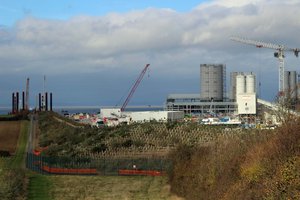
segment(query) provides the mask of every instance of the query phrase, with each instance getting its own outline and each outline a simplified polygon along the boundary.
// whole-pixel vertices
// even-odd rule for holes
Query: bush
[[[23,199],[25,191],[24,182],[25,178],[25,174],[23,170],[17,169],[19,170],[10,170],[6,171],[1,175],[0,176],[0,199],[3,200],[10,200]]]
[[[170,178],[171,190],[175,193],[187,199],[281,199],[299,199],[300,195],[300,130],[300,120],[293,120],[274,131],[264,131],[260,132],[255,130],[231,138],[227,137],[219,137],[216,141],[201,147],[181,146],[176,149],[170,156],[174,164],[173,169],[169,175]]]

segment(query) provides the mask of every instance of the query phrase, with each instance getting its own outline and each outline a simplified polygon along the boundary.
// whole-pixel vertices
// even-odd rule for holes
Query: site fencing
[[[166,175],[172,166],[171,161],[167,159],[163,158],[101,158],[79,157],[52,156],[37,155],[33,153],[27,153],[26,162],[26,167],[34,171],[44,174],[85,175],[140,175],[161,176]]]

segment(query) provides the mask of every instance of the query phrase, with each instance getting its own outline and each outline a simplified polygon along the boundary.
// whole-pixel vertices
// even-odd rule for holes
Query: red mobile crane
[[[143,77],[147,70],[150,65],[151,64],[146,64],[146,65],[140,74],[138,78],[133,86],[130,91],[130,92],[127,97],[121,108],[121,112],[123,112],[125,109],[130,100],[138,86],[143,78]]]

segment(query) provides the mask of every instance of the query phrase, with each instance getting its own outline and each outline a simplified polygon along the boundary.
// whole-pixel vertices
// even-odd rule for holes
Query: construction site
[[[284,62],[284,56],[285,52],[292,52],[298,58],[299,48],[290,48],[280,45],[268,43],[236,37],[230,37],[232,41],[254,46],[257,48],[266,48],[275,50],[274,57],[278,59],[279,64],[278,91],[278,102],[269,102],[259,98],[257,90],[260,84],[257,80],[255,72],[235,71],[227,72],[226,64],[210,63],[200,64],[200,76],[199,93],[188,94],[184,93],[176,94],[168,94],[163,106],[163,110],[148,111],[148,110],[136,112],[128,111],[127,106],[142,81],[145,74],[149,68],[151,64],[146,64],[135,81],[122,105],[110,108],[100,108],[100,114],[96,115],[83,114],[78,113],[75,115],[68,116],[78,121],[96,126],[100,126],[104,125],[111,126],[122,124],[138,123],[154,121],[160,122],[181,121],[190,120],[204,124],[222,125],[226,124],[233,125],[238,125],[245,124],[253,127],[263,124],[273,126],[279,125],[276,114],[279,108],[279,103],[289,102],[288,109],[293,112],[297,110],[300,97],[300,93],[298,77],[297,71],[285,71]],[[22,92],[22,100],[20,100],[20,93],[16,92],[12,93],[12,108],[11,113],[15,114],[20,112],[29,111],[29,79],[27,77],[25,91]],[[52,92],[48,93],[45,89],[45,75],[43,92],[36,94],[36,104],[34,111],[53,111],[53,97]],[[229,73],[230,78],[227,77]]]
[[[36,95],[36,105],[34,109],[30,109],[29,96],[29,77],[20,101],[20,93],[15,91],[12,95],[12,115],[25,114],[27,119],[20,122],[1,124],[2,133],[0,135],[8,145],[1,145],[0,156],[12,158],[13,162],[6,161],[1,165],[22,169],[24,165],[31,172],[23,177],[29,177],[29,191],[36,191],[45,194],[44,190],[33,187],[43,182],[53,183],[54,187],[44,186],[53,196],[57,195],[59,190],[64,190],[58,200],[70,194],[71,199],[80,199],[81,194],[72,195],[79,191],[83,191],[79,187],[94,186],[98,182],[100,188],[107,184],[110,188],[119,183],[109,184],[107,180],[112,179],[119,181],[129,177],[140,181],[141,176],[150,176],[151,180],[142,185],[153,185],[153,180],[166,180],[158,185],[152,194],[162,194],[158,189],[164,188],[168,181],[177,193],[176,186],[184,187],[193,180],[197,187],[192,187],[192,191],[205,185],[211,184],[211,182],[200,182],[205,179],[217,183],[223,180],[223,176],[226,172],[226,180],[236,176],[238,181],[245,176],[245,185],[249,184],[250,191],[253,186],[248,177],[248,162],[245,168],[244,160],[240,157],[247,159],[255,154],[259,159],[250,164],[251,173],[252,167],[261,164],[260,158],[269,156],[269,160],[264,163],[264,170],[277,157],[282,156],[286,160],[279,152],[286,151],[288,156],[293,155],[286,146],[297,146],[293,143],[298,137],[299,130],[285,135],[291,128],[282,129],[281,122],[278,116],[283,117],[287,114],[295,116],[299,115],[296,110],[299,97],[297,71],[283,71],[283,49],[277,49],[280,63],[279,70],[284,73],[279,75],[279,83],[278,102],[272,103],[258,98],[256,75],[252,72],[230,72],[229,94],[226,85],[226,64],[200,64],[200,92],[193,94],[169,94],[163,111],[148,111],[130,112],[127,107],[150,65],[147,63],[138,77],[121,107],[107,108],[101,108],[99,115],[78,114],[78,123],[67,118],[76,116],[74,115],[63,116],[53,112],[53,95],[44,89]],[[6,137],[8,129],[12,129],[10,134],[23,138],[20,146],[16,139],[8,141]],[[84,199],[88,197],[101,196],[102,192],[93,194],[94,189],[85,194]],[[267,176],[271,174],[264,171],[249,175],[254,177]],[[89,183],[84,185],[82,181],[74,182],[79,175],[87,179]],[[68,177],[71,182],[63,186],[58,185],[60,177],[64,182]],[[246,40],[260,48],[264,47],[264,43]],[[191,179],[190,170],[192,175],[201,174],[196,180]],[[125,182],[125,188],[132,184],[132,179]],[[15,175],[12,179],[16,183],[25,178],[17,179]],[[260,130],[246,130],[241,128],[260,128]],[[99,128],[83,125],[83,121]],[[218,172],[218,176],[205,176]],[[137,193],[130,188],[129,194]],[[273,142],[272,137],[276,137],[277,143]],[[297,126],[299,121],[291,120]],[[298,56],[298,48],[293,52]],[[170,195],[168,190],[163,196]],[[221,182],[225,188],[227,182]],[[203,166],[199,171],[192,171]],[[3,168],[6,176],[8,170]],[[269,130],[278,127],[277,131]],[[142,196],[150,196],[149,192]],[[280,165],[279,170],[286,165]],[[167,199],[154,197],[152,199]],[[222,186],[216,185],[214,189]],[[13,131],[12,126],[17,127]],[[266,146],[262,149],[262,143]],[[42,181],[36,181],[40,177]],[[9,184],[6,178],[5,183]],[[73,187],[69,185],[75,183]],[[124,196],[122,192],[120,198]],[[143,191],[142,186],[139,190]]]
[[[165,109],[171,111],[183,111],[187,114],[199,117],[204,124],[248,124],[255,126],[258,124],[264,124],[273,126],[279,124],[276,114],[279,110],[279,106],[286,106],[289,111],[293,112],[297,107],[299,98],[300,98],[298,75],[296,71],[284,71],[284,51],[293,52],[295,56],[298,57],[299,49],[294,49],[279,45],[235,37],[230,37],[231,40],[245,44],[252,45],[258,48],[267,48],[275,50],[274,56],[279,60],[279,77],[278,102],[269,102],[258,98],[257,91],[257,86],[256,75],[252,72],[230,72],[230,81],[229,92],[227,92],[226,81],[226,64],[200,64],[200,93],[190,94],[169,94],[166,100]],[[283,102],[289,102],[288,105]],[[286,105],[278,105],[283,103]]]
[[[163,106],[165,110],[157,111],[150,111],[130,112],[126,110],[127,106],[143,78],[150,65],[146,64],[136,80],[122,106],[121,107],[105,108],[100,108],[100,114],[91,117],[91,124],[98,126],[100,125],[115,126],[121,124],[139,123],[153,121],[163,122],[192,120],[192,121],[210,125],[240,125],[248,127],[260,127],[264,126],[273,127],[278,126],[280,123],[277,116],[280,105],[284,103],[290,112],[294,112],[297,108],[300,97],[300,93],[298,75],[297,71],[284,71],[284,52],[292,52],[298,58],[299,49],[294,49],[279,45],[235,37],[230,37],[231,40],[237,42],[254,46],[257,48],[266,48],[275,50],[274,57],[278,59],[279,64],[278,91],[278,102],[269,102],[259,98],[257,90],[260,84],[257,80],[255,72],[235,71],[229,73],[230,79],[227,81],[227,73],[226,64],[200,64],[200,76],[199,93],[187,94],[168,94]],[[228,81],[229,87],[226,86]],[[286,104],[287,100],[289,105]]]

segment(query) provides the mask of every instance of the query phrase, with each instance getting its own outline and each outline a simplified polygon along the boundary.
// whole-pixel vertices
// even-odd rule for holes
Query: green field
[[[26,147],[28,131],[28,121],[21,121],[21,129],[13,129],[16,123],[9,122],[3,122],[2,127],[8,130],[15,130],[10,132],[11,134],[18,135],[17,142],[15,155],[11,157],[7,158],[0,158],[0,199],[10,200],[11,199],[17,199],[24,196],[25,192],[25,173],[23,167],[24,162],[24,158]],[[16,131],[20,132],[20,136],[17,132]]]
[[[60,200],[60,199],[69,200],[77,199],[102,200],[112,200],[116,199],[120,200],[125,199],[132,200],[136,199],[138,200],[142,199],[157,200],[177,200],[181,199],[175,196],[171,195],[167,181],[167,177],[154,177],[138,176],[134,177],[124,176],[48,176],[47,178],[52,182],[49,193],[51,199],[55,199]]]
[[[170,188],[167,182],[167,177],[158,177],[136,176],[132,177],[128,176],[53,176],[33,174],[30,177],[28,195],[28,200],[62,200],[60,199],[69,200],[82,200],[86,199],[93,200],[123,200],[121,199],[134,200],[146,199],[153,200],[180,200],[182,199],[170,193]]]
[[[47,176],[43,175],[36,174],[32,174],[29,178],[28,196],[28,200],[50,200],[53,198],[50,198],[49,190],[51,189],[52,183],[50,179]]]

